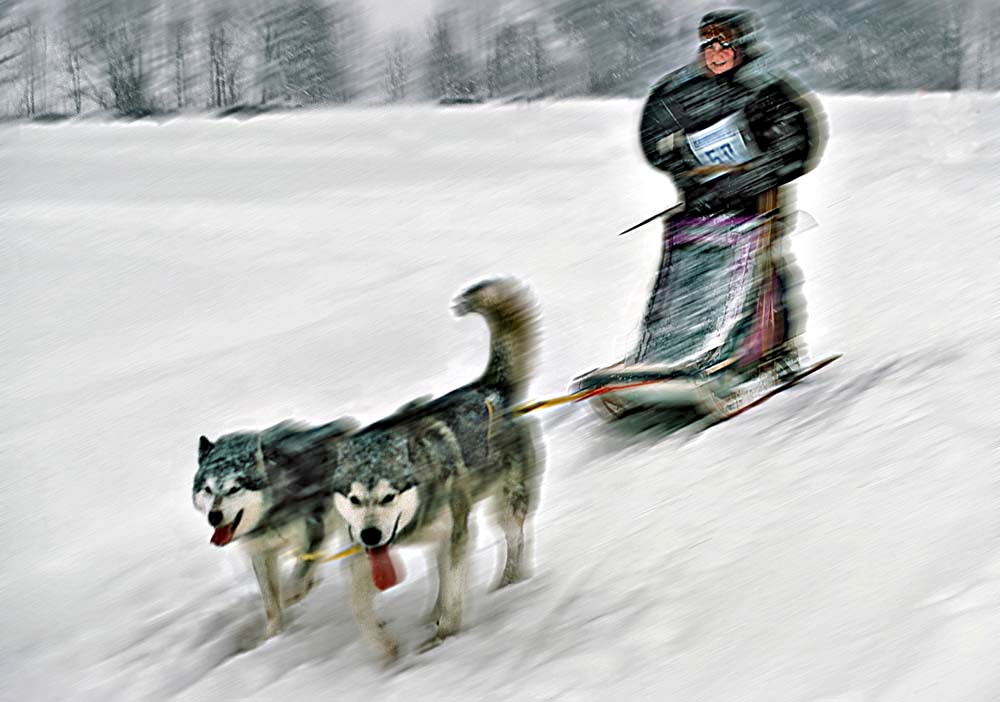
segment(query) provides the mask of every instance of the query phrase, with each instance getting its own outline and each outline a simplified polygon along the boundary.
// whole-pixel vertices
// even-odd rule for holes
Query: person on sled
[[[670,175],[683,201],[683,213],[678,218],[740,217],[772,212],[771,259],[777,284],[774,343],[767,356],[787,372],[794,372],[799,366],[806,312],[801,289],[801,275],[783,246],[782,235],[792,228],[793,197],[788,184],[815,166],[821,148],[820,111],[792,81],[765,68],[765,48],[759,38],[760,24],[754,13],[742,10],[718,10],[705,15],[699,23],[699,52],[695,61],[665,76],[654,86],[643,109],[640,131],[642,153],[652,166]],[[655,313],[657,292],[667,287],[658,279],[646,316]],[[661,266],[661,278],[666,275],[667,266]]]

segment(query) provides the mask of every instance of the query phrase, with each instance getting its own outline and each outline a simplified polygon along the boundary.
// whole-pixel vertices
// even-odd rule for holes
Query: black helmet
[[[722,9],[707,13],[702,18],[699,24],[699,36],[702,40],[718,37],[739,48],[745,59],[751,59],[760,54],[762,48],[759,41],[759,34],[761,23],[758,16],[750,10],[734,9]]]

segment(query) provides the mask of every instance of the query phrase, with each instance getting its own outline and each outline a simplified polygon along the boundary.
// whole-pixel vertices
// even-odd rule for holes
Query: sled
[[[666,218],[660,269],[645,311],[640,341],[632,355],[615,365],[594,370],[575,379],[569,396],[576,401],[586,399],[601,417],[612,420],[632,411],[650,409],[678,409],[725,420],[753,407],[835,361],[839,355],[825,357],[800,369],[784,368],[782,354],[785,326],[780,307],[780,284],[773,258],[778,208],[777,191],[770,191],[761,196],[756,216],[686,217],[682,214]]]

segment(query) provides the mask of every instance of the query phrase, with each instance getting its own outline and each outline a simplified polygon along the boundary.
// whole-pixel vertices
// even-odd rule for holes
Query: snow
[[[792,240],[808,282],[810,350],[847,354],[801,387],[703,435],[671,434],[660,427],[603,425],[582,406],[540,411],[548,464],[534,526],[535,576],[525,584],[490,594],[499,536],[488,522],[479,526],[463,634],[427,654],[416,655],[433,589],[419,552],[407,552],[407,581],[379,597],[379,607],[406,650],[398,667],[381,669],[350,617],[343,566],[330,563],[317,590],[292,610],[288,631],[262,644],[263,614],[253,577],[238,548],[216,549],[189,499],[198,438],[295,417],[318,422],[347,414],[372,421],[419,394],[443,392],[475,376],[486,360],[486,325],[448,315],[449,298],[463,285],[491,272],[512,273],[531,283],[543,307],[544,341],[533,397],[561,394],[574,374],[618,360],[630,347],[657,261],[656,224],[618,238],[615,232],[672,203],[669,181],[643,164],[636,142],[637,101],[592,101],[509,107],[341,109],[237,120],[9,127],[0,130],[0,293],[4,308],[0,347],[0,535],[6,551],[0,578],[0,698],[15,700],[539,699],[814,700],[994,700],[1000,698],[996,648],[1000,635],[1000,412],[985,391],[999,386],[1000,220],[994,185],[1000,162],[1000,100],[987,95],[915,95],[887,98],[827,97],[830,139],[823,162],[799,184],[798,206],[819,223]]]

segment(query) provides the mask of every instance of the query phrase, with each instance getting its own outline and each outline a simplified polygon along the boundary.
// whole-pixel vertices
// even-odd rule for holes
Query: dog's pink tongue
[[[223,546],[232,541],[234,533],[234,525],[232,523],[218,527],[215,529],[211,538],[211,543],[217,546]]]
[[[384,591],[398,584],[399,580],[396,569],[389,551],[389,545],[367,549],[367,555],[369,560],[373,581],[376,587],[380,590]]]

